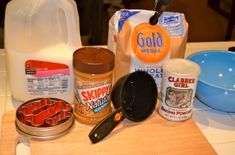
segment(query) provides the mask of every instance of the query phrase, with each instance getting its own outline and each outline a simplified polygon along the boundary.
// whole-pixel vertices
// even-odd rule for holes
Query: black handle
[[[164,11],[169,4],[170,4],[171,0],[158,0],[158,2],[156,6],[155,11],[160,11],[158,12]]]
[[[154,25],[158,23],[158,19],[162,13],[170,3],[172,1],[170,0],[156,0],[155,2],[155,6],[154,8],[155,12],[153,16],[150,17],[149,22],[151,25]]]
[[[235,52],[235,46],[231,46],[233,47],[229,47],[228,50],[231,52]]]
[[[108,135],[125,117],[123,113],[122,107],[120,107],[112,113],[106,117],[93,128],[89,134],[89,137],[92,143],[96,143],[98,142]]]

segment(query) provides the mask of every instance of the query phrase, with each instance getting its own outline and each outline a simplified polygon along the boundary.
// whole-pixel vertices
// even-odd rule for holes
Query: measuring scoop
[[[131,121],[138,122],[142,121],[149,117],[153,112],[155,108],[157,100],[157,87],[155,82],[151,75],[143,71],[136,71],[120,78],[115,84],[113,88],[111,96],[112,102],[116,110],[105,118],[95,126],[89,134],[89,137],[92,143],[97,143],[109,134],[122,120],[126,118]]]

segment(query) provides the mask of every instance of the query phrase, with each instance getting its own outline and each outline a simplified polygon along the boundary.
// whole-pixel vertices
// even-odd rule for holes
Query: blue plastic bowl
[[[196,97],[205,104],[209,106],[214,109],[226,112],[235,112],[235,53],[227,51],[207,50],[209,51],[204,51],[198,52],[187,57],[187,59],[195,62],[200,65],[201,69],[201,73],[199,77],[197,86]]]

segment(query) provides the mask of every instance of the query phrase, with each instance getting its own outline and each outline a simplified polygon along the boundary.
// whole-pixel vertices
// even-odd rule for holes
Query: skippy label
[[[155,80],[158,87],[160,88],[161,86],[162,71],[161,66],[164,61],[168,59],[169,59],[170,53],[170,38],[167,32],[161,27],[157,25],[151,25],[148,23],[143,23],[138,25],[137,25],[134,30],[131,37],[132,48],[133,52],[131,54],[131,63],[130,70],[131,72],[139,70],[145,71],[149,73]]]
[[[25,71],[27,87],[28,93],[33,96],[42,95],[51,95],[68,93],[70,88],[70,71],[68,66],[64,64],[50,62],[34,60],[29,60],[25,62]]]
[[[161,98],[161,104],[159,109],[159,113],[164,117],[170,120],[181,121],[181,120],[185,120],[191,117],[192,111],[192,106],[193,98],[195,94],[196,83],[197,83],[196,77],[184,77],[174,76],[164,72],[165,75],[164,75],[162,80],[163,84]]]
[[[86,106],[86,111],[90,111],[91,109],[94,113],[98,113],[99,112],[107,106],[109,105],[110,100],[111,84],[95,84],[97,85],[77,86],[76,91],[78,99],[80,104],[82,104]]]

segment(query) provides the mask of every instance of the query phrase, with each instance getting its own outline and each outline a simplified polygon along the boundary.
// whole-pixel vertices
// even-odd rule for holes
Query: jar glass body
[[[75,82],[75,89],[76,97],[74,107],[74,114],[75,116],[80,122],[88,124],[95,124],[99,122],[100,121],[112,111],[111,108],[110,98],[112,85],[112,75],[113,71],[111,71],[104,73],[98,74],[94,74],[84,73],[74,69],[74,73],[75,79],[74,84]]]

